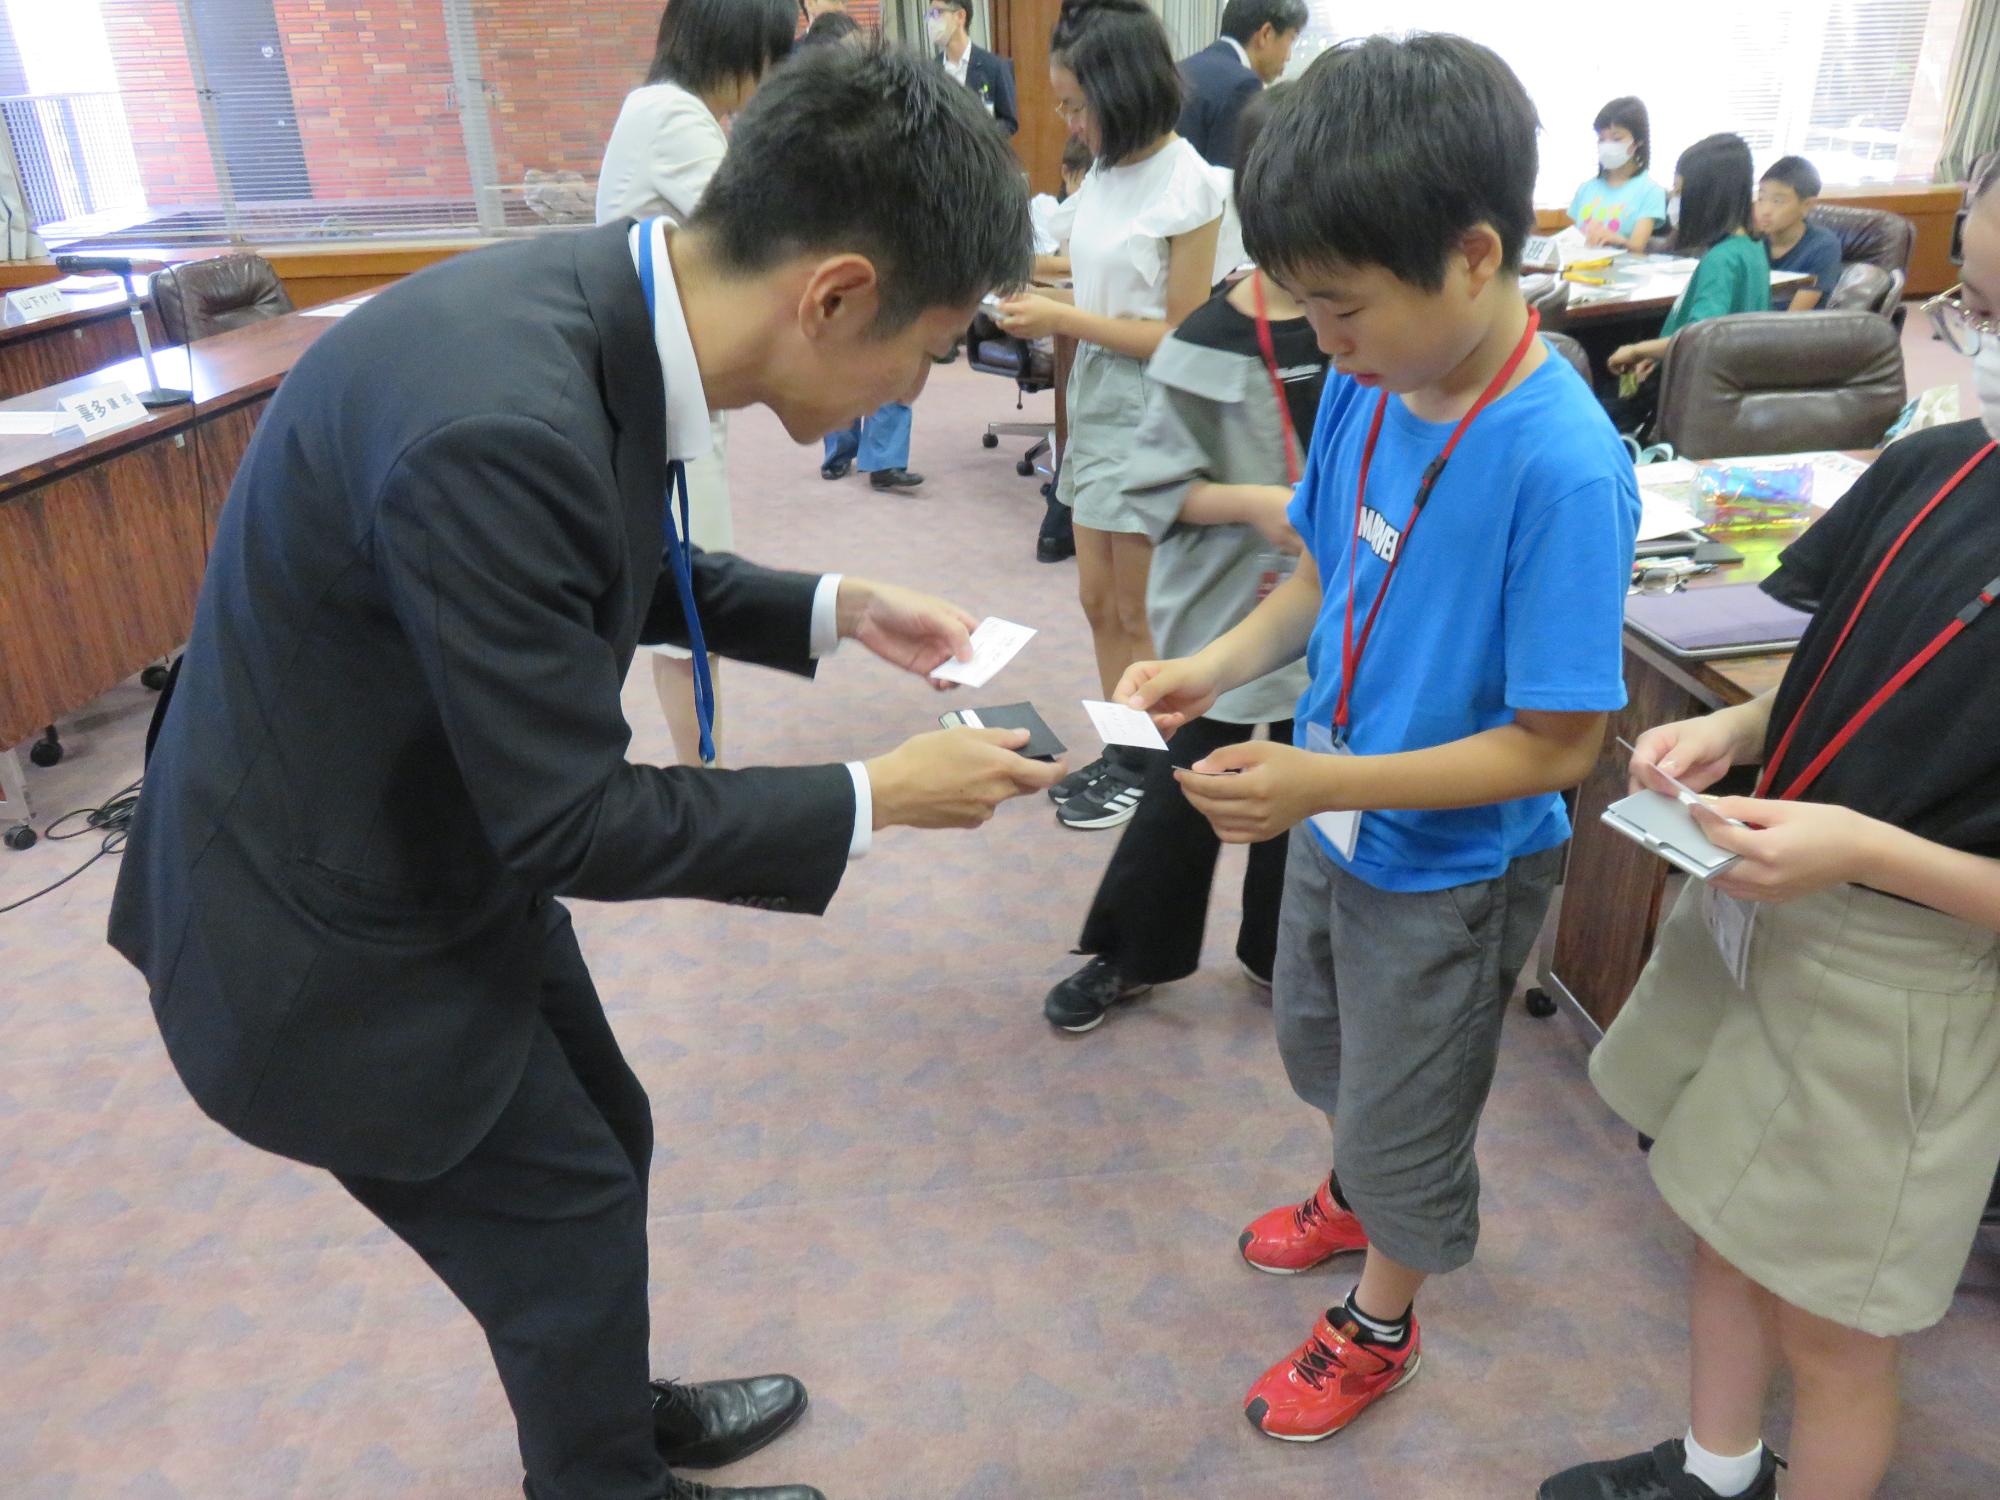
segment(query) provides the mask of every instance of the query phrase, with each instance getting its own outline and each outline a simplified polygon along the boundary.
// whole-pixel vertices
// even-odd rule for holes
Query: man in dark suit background
[[[1283,75],[1298,35],[1309,19],[1305,0],[1229,0],[1222,14],[1219,40],[1179,64],[1187,94],[1177,129],[1212,165],[1235,169],[1235,122],[1248,98]]]
[[[685,230],[657,220],[524,240],[462,256],[391,287],[332,328],[299,363],[262,417],[221,517],[190,640],[163,714],[111,912],[110,941],[145,974],[169,1057],[200,1107],[248,1143],[324,1168],[422,1257],[482,1325],[516,1418],[529,1500],[675,1500],[698,1492],[668,1467],[714,1467],[763,1445],[799,1416],[805,1390],[787,1375],[692,1386],[649,1382],[646,1206],[653,1129],[646,1093],[619,1051],[559,898],[691,897],[818,914],[880,826],[972,826],[1060,772],[1012,753],[1021,734],[959,730],[922,735],[867,763],[734,771],[630,765],[619,694],[637,643],[665,640],[803,674],[843,637],[921,675],[964,647],[971,616],[936,599],[859,579],[785,573],[678,547],[664,498],[683,461],[706,449],[709,411],[765,403],[801,443],[893,398],[912,399],[986,291],[1026,279],[1031,232],[1018,165],[977,104],[916,55],[842,46],[779,68],[737,122],[731,151]],[[713,1490],[717,1497],[820,1500],[817,1489]]]
[[[1019,122],[1012,62],[974,44],[969,36],[974,0],[940,0],[926,11],[930,41],[941,63],[954,80],[971,89],[995,121],[1011,136],[1017,134]]]

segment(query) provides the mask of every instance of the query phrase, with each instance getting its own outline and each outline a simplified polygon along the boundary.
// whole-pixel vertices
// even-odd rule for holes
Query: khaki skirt
[[[1057,499],[1072,508],[1074,524],[1106,532],[1147,533],[1147,522],[1125,497],[1125,474],[1145,406],[1145,367],[1138,361],[1088,343],[1079,344],[1067,387],[1067,442],[1060,459]]]
[[[1649,1168],[1668,1205],[1725,1260],[1788,1303],[1834,1322],[1882,1337],[1913,1332],[1939,1321],[1953,1300],[2000,1158],[2000,938],[1959,919],[1850,885],[1788,903],[1759,905],[1742,989],[1721,958],[1706,919],[1707,887],[1690,880],[1665,924],[1635,992],[1591,1058],[1590,1077],[1613,1110],[1655,1141]]]

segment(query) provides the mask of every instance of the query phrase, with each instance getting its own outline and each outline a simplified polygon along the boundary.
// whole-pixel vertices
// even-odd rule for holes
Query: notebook
[[[1642,636],[1672,653],[1691,659],[1711,659],[1787,650],[1796,646],[1812,616],[1772,598],[1756,585],[1742,582],[1657,595],[1638,594],[1627,596],[1625,622]]]

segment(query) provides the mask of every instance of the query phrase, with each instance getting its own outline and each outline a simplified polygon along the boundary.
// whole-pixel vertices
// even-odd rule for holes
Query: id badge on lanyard
[[[1752,941],[1758,913],[1756,904],[1723,893],[1704,881],[1700,891],[1703,918],[1717,947],[1718,954],[1738,987],[1746,990]]]
[[[1358,810],[1321,812],[1312,816],[1311,823],[1344,860],[1352,861],[1355,855],[1362,813]],[[1328,726],[1318,723],[1308,723],[1306,749],[1314,752],[1346,756],[1354,754],[1346,744],[1335,740]]]

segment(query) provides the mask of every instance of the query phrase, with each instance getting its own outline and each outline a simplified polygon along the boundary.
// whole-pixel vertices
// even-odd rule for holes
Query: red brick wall
[[[469,196],[470,184],[462,134],[450,91],[452,72],[440,0],[274,0],[313,196],[323,200]],[[575,170],[592,183],[621,101],[646,75],[660,12],[658,0],[576,0],[560,7],[545,0],[472,0],[497,168],[502,188],[518,191],[526,170]],[[107,9],[106,27],[150,204],[215,203],[216,187],[175,0],[127,0]],[[866,28],[879,26],[881,0],[852,0],[849,12]]]
[[[157,205],[215,202],[218,192],[175,0],[126,0],[125,4],[104,7],[103,19],[139,167],[151,202]]]

